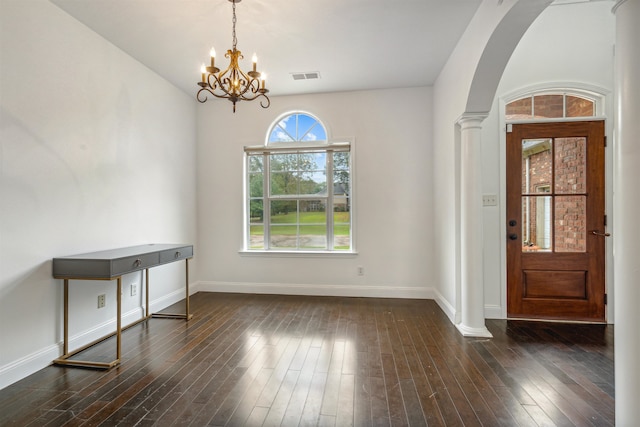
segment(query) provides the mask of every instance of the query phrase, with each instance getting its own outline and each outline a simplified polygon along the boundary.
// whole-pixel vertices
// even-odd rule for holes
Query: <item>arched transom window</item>
[[[353,252],[351,207],[352,203],[352,179],[351,144],[347,142],[330,142],[326,128],[317,117],[305,112],[290,112],[278,118],[268,130],[265,146],[245,147],[246,167],[245,251]]]
[[[517,99],[506,104],[505,111],[505,117],[507,121],[512,120],[537,119],[551,118],[555,119],[568,118],[593,117],[597,115],[596,109],[597,105],[595,99],[583,95],[568,93],[556,93],[544,92],[533,94]]]

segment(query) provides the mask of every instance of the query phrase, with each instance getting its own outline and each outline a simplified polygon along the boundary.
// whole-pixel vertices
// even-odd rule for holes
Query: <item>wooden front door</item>
[[[550,319],[605,322],[605,246],[604,147],[604,121],[583,121],[579,122],[513,124],[507,135],[506,163],[507,191],[507,313],[510,318]]]

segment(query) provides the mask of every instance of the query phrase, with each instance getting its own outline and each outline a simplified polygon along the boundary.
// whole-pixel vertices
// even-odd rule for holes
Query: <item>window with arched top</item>
[[[352,229],[352,148],[349,142],[329,140],[326,128],[317,117],[307,112],[295,111],[280,116],[268,129],[266,143],[260,146],[245,147],[246,184],[245,189],[245,251],[353,252]]]
[[[268,134],[267,144],[283,142],[302,142],[323,141],[327,141],[327,133],[325,128],[319,120],[309,113],[301,112],[290,113],[282,117],[273,124]]]
[[[554,119],[588,117],[593,117],[597,115],[597,100],[582,94],[576,94],[565,92],[560,93],[548,92],[542,92],[528,95],[524,97],[514,100],[506,104],[505,109],[505,117],[507,121],[512,120],[541,119],[550,118]]]

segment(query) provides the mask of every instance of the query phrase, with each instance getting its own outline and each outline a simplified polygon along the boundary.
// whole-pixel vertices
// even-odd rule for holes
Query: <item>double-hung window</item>
[[[329,142],[325,128],[317,118],[308,113],[294,112],[285,115],[275,122],[269,130],[266,145],[245,148],[245,217],[245,251],[255,251],[352,252],[352,189],[351,144],[347,142]]]

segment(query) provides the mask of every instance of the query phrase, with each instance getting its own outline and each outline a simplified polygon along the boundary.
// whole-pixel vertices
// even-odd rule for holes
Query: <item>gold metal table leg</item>
[[[119,364],[121,356],[121,334],[122,330],[121,319],[121,297],[122,281],[121,276],[117,278],[117,326],[116,331],[98,339],[75,350],[69,352],[69,278],[64,278],[64,311],[63,326],[64,330],[63,335],[63,355],[53,361],[54,364],[103,369],[108,369]],[[110,362],[99,362],[83,360],[69,359],[73,356],[100,342],[116,335],[116,359]],[[140,322],[135,322],[127,326],[128,327]],[[85,280],[82,278],[76,278],[79,280]]]
[[[155,313],[150,316],[157,318],[173,318],[189,320],[194,316],[190,313],[189,294],[189,261],[190,257],[185,259],[186,271],[186,282],[185,287],[186,291],[185,302],[185,314],[177,313]]]
[[[186,268],[185,269],[186,281],[185,285],[186,291],[186,301],[185,305],[186,319],[188,320],[192,317],[190,314],[190,306],[189,302],[190,298],[189,287],[189,261],[188,257],[185,261]]]
[[[68,354],[68,322],[69,318],[68,313],[69,283],[69,279],[64,279],[64,318],[63,322],[64,324],[63,347],[63,354]]]
[[[145,318],[149,318],[150,317],[149,296],[149,268],[145,269]]]
[[[122,285],[122,281],[121,276],[117,278],[117,332],[116,330],[117,335],[117,339],[116,358],[118,362],[121,358],[121,332],[122,328],[121,321],[121,313]]]

